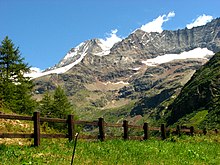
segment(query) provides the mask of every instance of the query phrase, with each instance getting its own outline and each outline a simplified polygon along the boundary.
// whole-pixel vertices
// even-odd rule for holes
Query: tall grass
[[[86,141],[80,140],[78,141],[75,155],[74,164],[81,165],[85,164],[104,165],[120,165],[124,164],[128,165],[157,164],[206,164],[219,164],[220,160],[220,138],[216,136],[208,137],[210,136],[201,136],[191,137],[183,136],[179,138],[174,137],[164,141],[159,140],[137,141],[133,141],[113,140],[104,142],[94,141]],[[12,144],[8,145],[4,144],[0,144],[0,164],[5,165],[35,164],[65,165],[70,164],[71,160],[74,143],[70,143],[63,139],[56,139],[50,140],[46,139],[42,139],[40,147],[35,147],[28,145],[23,145],[23,146]]]

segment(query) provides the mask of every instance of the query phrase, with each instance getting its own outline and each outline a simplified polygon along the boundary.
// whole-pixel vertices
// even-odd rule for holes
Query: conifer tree
[[[53,95],[50,95],[47,91],[44,95],[41,101],[40,100],[40,105],[39,109],[42,115],[46,116],[47,117],[64,118],[65,118],[70,114],[73,112],[72,109],[73,108],[66,95],[64,90],[59,86],[55,89],[55,90]]]
[[[48,93],[50,92],[46,92],[43,97],[41,101],[40,100],[40,105],[39,109],[41,113],[41,115],[47,117],[51,117],[51,113],[53,110],[53,104],[54,102],[52,96]]]
[[[68,115],[72,113],[72,106],[67,97],[64,90],[59,86],[58,86],[55,91],[53,95],[50,95],[47,91],[44,95],[41,101],[40,100],[40,105],[39,109],[42,115],[46,117],[59,118],[66,119]],[[63,123],[48,123],[48,126],[52,127],[61,131],[64,131],[64,133],[66,129],[63,128],[67,127],[67,125]]]
[[[66,118],[68,114],[71,114],[72,110],[72,106],[70,102],[69,102],[64,90],[59,86],[58,86],[55,91],[54,96],[53,112],[52,113],[57,117],[62,118]]]
[[[34,107],[35,107],[35,103],[31,98],[31,92],[33,85],[33,84],[28,77],[24,77],[24,73],[28,72],[30,68],[28,64],[24,63],[24,58],[21,58],[20,52],[18,47],[15,47],[12,41],[8,37],[4,37],[6,38],[1,42],[0,49],[0,96],[0,100],[2,100],[5,106],[15,112],[20,113],[30,113],[32,112]]]

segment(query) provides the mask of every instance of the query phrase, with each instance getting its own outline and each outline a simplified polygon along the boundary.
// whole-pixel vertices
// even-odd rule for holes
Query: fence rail
[[[175,132],[176,134],[187,133],[191,135],[196,134],[194,133],[206,134],[207,130],[206,129],[202,130],[195,130],[194,127],[186,128],[182,128],[178,125],[177,128],[166,128],[165,124],[161,124],[161,127],[150,127],[149,128],[148,123],[144,123],[144,125],[143,126],[137,125],[133,125],[129,124],[127,120],[124,120],[122,124],[106,123],[103,118],[100,118],[96,121],[86,121],[74,120],[74,116],[69,114],[67,119],[51,118],[40,117],[40,113],[38,112],[34,112],[32,116],[9,115],[7,114],[0,114],[0,119],[4,119],[21,120],[33,121],[34,127],[34,132],[30,134],[22,133],[1,133],[0,131],[0,138],[34,138],[34,146],[39,146],[40,144],[40,139],[43,138],[68,138],[70,141],[73,140],[74,136],[76,132],[75,127],[75,125],[86,125],[97,126],[99,131],[98,135],[85,135],[81,134],[80,133],[79,138],[84,139],[98,139],[102,141],[106,140],[107,139],[115,139],[122,138],[125,140],[131,139],[132,140],[145,140],[149,139],[149,132],[152,131],[160,131],[161,133],[161,139],[164,139],[163,140],[167,138],[166,134],[168,133],[166,132]],[[68,133],[66,134],[42,134],[40,131],[40,123],[42,123],[43,122],[44,122],[67,123],[68,127]],[[105,129],[107,127],[123,128],[123,136],[106,136]],[[131,128],[144,131],[143,132],[143,136],[129,136],[129,128]],[[214,129],[214,133],[218,133],[218,129]]]

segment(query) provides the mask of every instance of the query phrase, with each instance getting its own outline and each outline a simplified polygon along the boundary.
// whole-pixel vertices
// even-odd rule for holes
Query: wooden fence
[[[207,129],[201,130],[199,130],[195,131],[194,127],[187,128],[183,128],[179,126],[178,125],[176,129],[167,128],[166,129],[165,124],[161,124],[161,128],[155,127],[149,127],[147,122],[143,124],[145,125],[141,126],[135,125],[130,125],[127,120],[123,120],[123,124],[120,124],[106,123],[103,118],[100,118],[96,121],[86,121],[74,120],[74,116],[69,114],[67,119],[51,118],[40,117],[40,113],[38,112],[34,112],[32,116],[9,115],[7,114],[0,114],[0,119],[7,119],[22,120],[33,121],[34,127],[34,132],[30,134],[20,133],[1,133],[0,131],[0,138],[34,138],[34,146],[39,146],[40,144],[40,139],[43,138],[68,138],[69,140],[70,141],[74,139],[74,136],[76,132],[75,127],[77,125],[87,125],[94,126],[98,127],[99,132],[98,135],[86,135],[80,134],[79,138],[84,139],[98,139],[101,141],[103,141],[107,139],[112,139],[121,138],[118,136],[106,136],[105,129],[106,131],[106,127],[110,127],[123,128],[123,134],[122,138],[125,140],[132,139],[141,140],[145,140],[149,139],[149,131],[159,131],[161,135],[161,139],[166,139],[166,136],[167,132],[172,132],[180,135],[183,132],[193,135],[195,133],[207,134]],[[42,123],[43,122],[44,122],[67,123],[68,127],[68,133],[66,134],[42,134],[40,131],[40,123]],[[137,129],[143,131],[143,136],[129,136],[129,128],[132,128]],[[219,133],[217,129],[215,129],[215,133]]]

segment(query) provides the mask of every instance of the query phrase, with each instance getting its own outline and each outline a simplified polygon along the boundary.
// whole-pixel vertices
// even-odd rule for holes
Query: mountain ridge
[[[220,19],[218,18],[203,26],[196,27],[191,29],[184,29],[173,31],[166,30],[161,33],[156,32],[148,33],[141,30],[136,31],[112,46],[107,55],[100,55],[104,50],[100,47],[101,41],[96,39],[89,40],[80,45],[76,48],[71,49],[67,54],[53,69],[43,72],[43,76],[33,79],[36,85],[35,90],[35,97],[39,99],[44,92],[48,90],[53,90],[60,84],[66,91],[69,97],[80,115],[86,117],[88,109],[92,111],[96,109],[97,113],[105,114],[104,109],[112,105],[116,108],[126,103],[131,107],[129,102],[132,102],[133,107],[125,113],[131,117],[137,114],[144,116],[160,112],[153,112],[155,108],[166,108],[160,105],[172,97],[176,97],[184,85],[191,77],[195,71],[208,61],[213,54],[220,50]],[[143,61],[152,60],[157,60],[170,54],[176,57],[172,60],[167,62],[155,63],[152,65],[148,65]],[[187,58],[176,58],[182,55],[186,56],[188,54]],[[145,100],[151,100],[150,102]],[[62,70],[68,68],[64,71]]]
[[[87,56],[89,55],[98,58],[101,56],[106,56],[113,55],[114,59],[121,58],[120,65],[124,59],[128,59],[134,62],[138,59],[145,60],[150,58],[154,58],[160,55],[169,54],[178,54],[184,51],[188,51],[199,47],[202,48],[206,48],[214,52],[220,51],[219,30],[220,23],[220,19],[218,18],[202,26],[196,27],[189,29],[181,29],[173,31],[165,30],[160,33],[156,32],[151,32],[149,33],[142,30],[138,29],[127,37],[119,41],[115,42],[109,50],[108,54],[98,54],[104,51],[101,47],[101,39],[94,39],[88,40],[71,49],[58,64],[46,70],[46,71],[60,68],[72,63],[75,63],[72,67],[82,61],[78,59],[84,55]],[[89,50],[85,54],[85,46],[87,49],[87,44]],[[66,57],[70,54],[74,54],[68,58]],[[136,59],[134,56],[134,54],[138,55]],[[35,77],[42,76],[40,74]],[[195,30],[197,32],[194,34]],[[70,66],[67,70],[71,68]],[[43,77],[45,74],[42,74]]]

